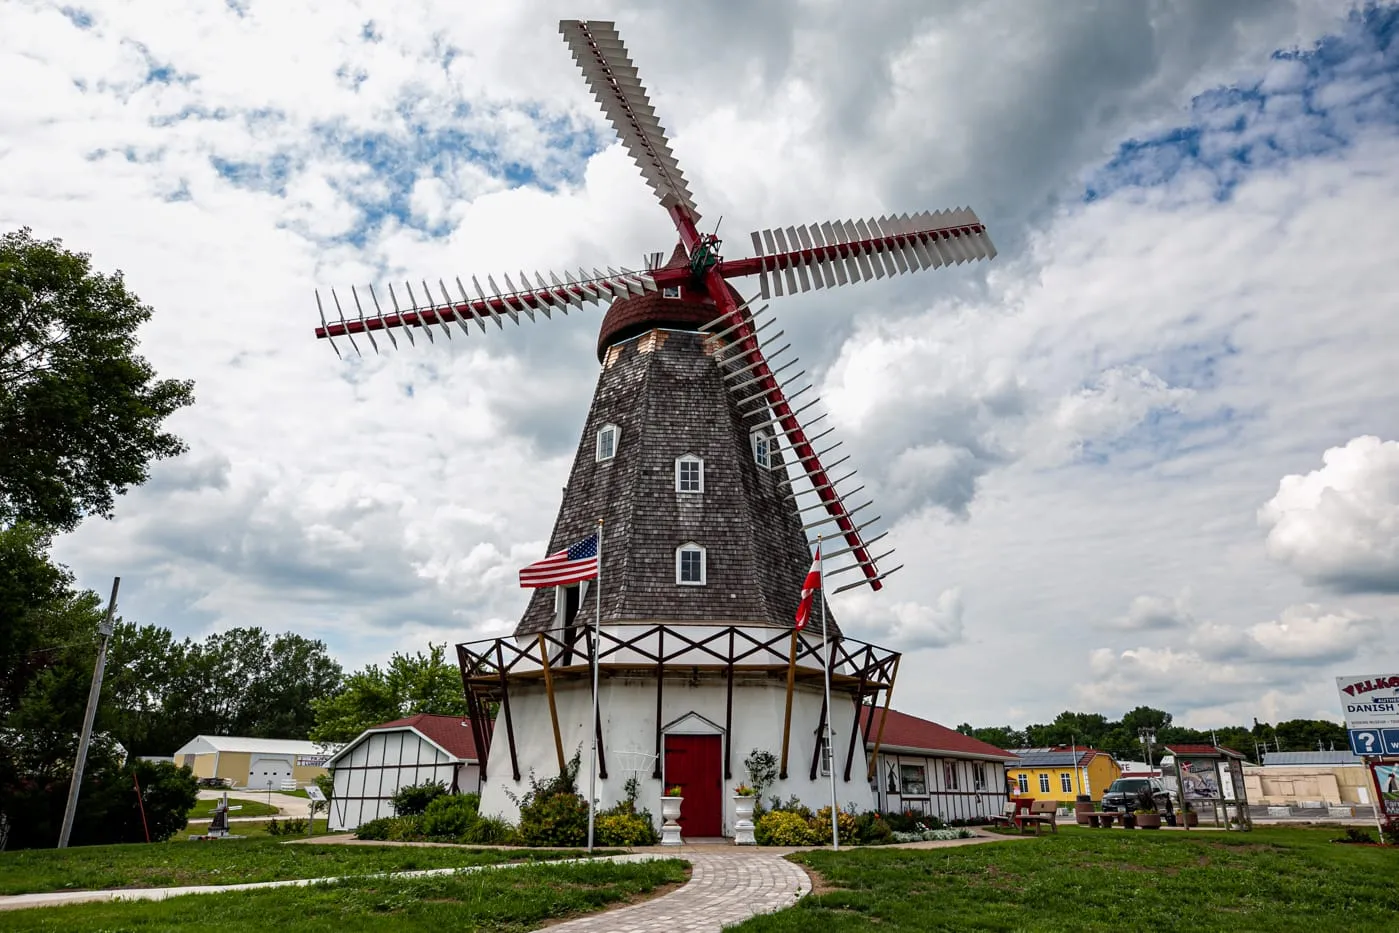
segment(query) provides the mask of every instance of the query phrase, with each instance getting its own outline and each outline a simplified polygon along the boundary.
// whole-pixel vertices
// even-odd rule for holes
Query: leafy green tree
[[[1004,750],[1025,747],[1024,735],[1008,726],[983,727],[979,728],[964,723],[956,727],[957,732],[970,736]]]
[[[175,456],[186,449],[180,440],[161,428],[167,416],[192,403],[192,382],[158,379],[151,365],[136,353],[137,330],[154,312],[128,291],[120,271],[110,276],[92,270],[89,255],[67,251],[59,240],[38,241],[27,228],[0,236],[0,522],[23,520],[61,530],[71,530],[85,514],[111,515],[115,496],[146,480],[150,461]]]
[[[72,620],[63,618],[71,608],[73,578],[66,568],[52,562],[48,557],[49,537],[35,526],[22,523],[7,527],[0,526],[0,724],[14,712],[32,680],[56,661],[72,637],[82,637],[72,632]]]
[[[428,654],[418,652],[411,656],[395,652],[386,670],[371,664],[347,677],[341,693],[314,702],[315,724],[309,735],[312,740],[322,742],[343,742],[352,739],[365,729],[377,724],[420,713],[465,716],[467,711],[459,669],[446,660],[446,645],[429,645]]]
[[[1275,728],[1275,735],[1285,751],[1312,751],[1331,748],[1348,749],[1348,737],[1344,727],[1331,721],[1298,719],[1279,722]]]

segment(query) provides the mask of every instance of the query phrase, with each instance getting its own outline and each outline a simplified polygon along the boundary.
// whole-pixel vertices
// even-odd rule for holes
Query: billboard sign
[[[1370,763],[1380,795],[1380,801],[1384,814],[1388,817],[1394,817],[1399,816],[1399,765],[1393,764],[1380,764]]]
[[[1372,730],[1390,728],[1399,728],[1399,673],[1377,675],[1358,675],[1337,677],[1337,686],[1345,717],[1347,730]],[[1378,750],[1372,754],[1383,754]]]

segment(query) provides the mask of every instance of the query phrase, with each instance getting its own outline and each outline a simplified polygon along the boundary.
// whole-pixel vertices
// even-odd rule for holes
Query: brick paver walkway
[[[646,854],[646,858],[680,857],[692,863],[691,880],[679,890],[656,899],[548,927],[549,933],[622,933],[666,931],[673,933],[709,933],[761,913],[769,913],[791,905],[811,890],[810,879],[800,867],[782,858],[790,850],[708,846],[688,846]]]

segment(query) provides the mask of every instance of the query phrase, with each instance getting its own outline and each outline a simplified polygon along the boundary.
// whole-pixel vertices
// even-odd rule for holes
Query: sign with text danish
[[[1337,686],[1345,718],[1346,728],[1353,732],[1370,732],[1379,730],[1399,728],[1399,673],[1372,675],[1337,676]],[[1370,754],[1384,754],[1382,747]],[[1383,736],[1376,735],[1377,740]]]

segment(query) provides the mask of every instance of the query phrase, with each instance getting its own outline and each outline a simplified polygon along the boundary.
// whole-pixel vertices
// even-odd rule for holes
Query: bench
[[[1116,814],[1111,812],[1095,812],[1085,814],[1089,825],[1094,828],[1110,828],[1115,820]]]
[[[1041,825],[1048,825],[1053,833],[1057,833],[1057,821],[1056,817],[1057,805],[1056,801],[1045,800],[1033,802],[1028,813],[1018,817],[1017,821],[1023,831],[1026,826],[1033,826],[1037,836]]]
[[[1018,828],[1017,818],[1017,804],[1013,801],[1007,801],[1001,814],[992,816],[992,824],[997,825],[1004,824],[1008,827],[1015,826]]]

